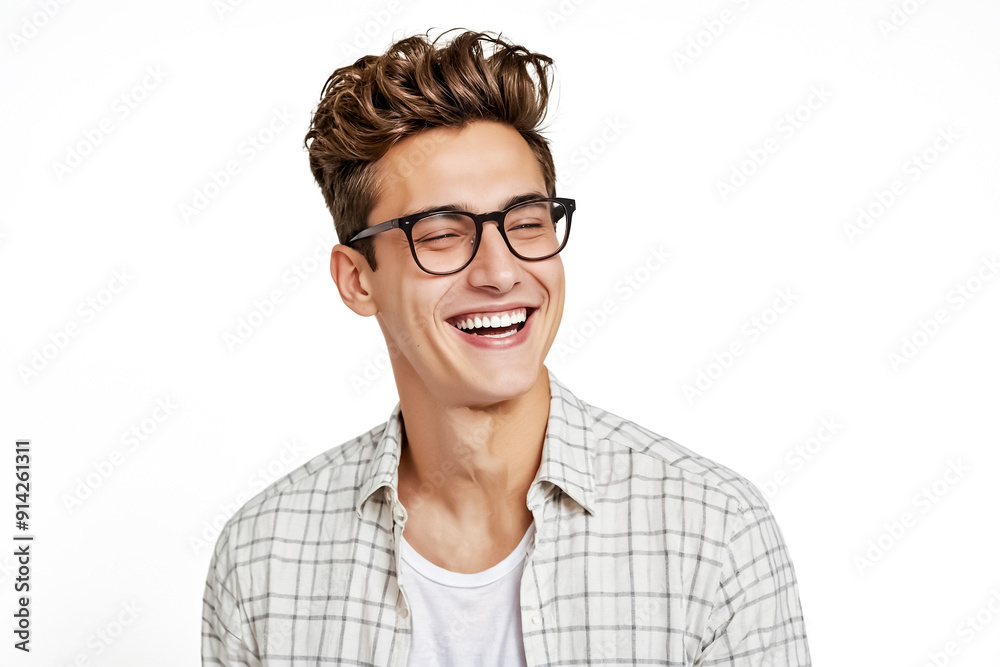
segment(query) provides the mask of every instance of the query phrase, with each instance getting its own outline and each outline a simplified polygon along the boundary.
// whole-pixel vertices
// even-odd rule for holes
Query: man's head
[[[464,33],[440,50],[419,37],[401,41],[380,58],[368,57],[332,76],[309,135],[311,165],[327,197],[342,243],[373,225],[422,212],[449,209],[478,214],[504,210],[514,201],[555,197],[553,158],[536,127],[545,114],[548,93],[547,70],[551,60],[480,33]],[[490,405],[524,394],[539,382],[543,363],[561,321],[565,287],[560,256],[531,262],[511,254],[495,219],[483,222],[477,254],[465,268],[447,275],[432,275],[417,265],[407,234],[401,229],[389,229],[363,241],[369,249],[335,245],[330,268],[343,300],[356,313],[377,318],[388,346],[399,395],[427,394],[454,405]],[[495,326],[469,331],[477,316]],[[491,56],[483,55],[482,41],[497,47]],[[528,75],[532,66],[538,79]]]
[[[343,244],[368,225],[368,217],[379,199],[401,178],[420,168],[434,144],[427,135],[410,163],[398,165],[394,171],[378,163],[390,148],[402,140],[432,128],[447,127],[459,128],[478,120],[496,121],[517,130],[528,144],[540,165],[548,196],[555,196],[555,169],[550,149],[538,130],[547,110],[552,60],[485,32],[461,32],[445,44],[438,45],[450,30],[432,41],[421,35],[399,40],[380,56],[369,55],[335,71],[327,81],[306,137],[310,166],[335,223],[338,237]],[[371,239],[362,240],[353,245],[375,270],[378,266]]]

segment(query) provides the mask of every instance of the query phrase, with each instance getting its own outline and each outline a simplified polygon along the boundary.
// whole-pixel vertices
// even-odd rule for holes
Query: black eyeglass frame
[[[576,207],[575,199],[568,198],[540,198],[516,203],[502,210],[481,214],[445,209],[408,215],[371,226],[360,232],[350,239],[346,245],[350,246],[357,241],[393,229],[402,229],[406,235],[413,259],[421,270],[433,275],[450,275],[462,271],[472,262],[475,257],[483,235],[483,224],[488,221],[498,222],[498,229],[509,251],[517,258],[526,261],[541,261],[551,258],[563,250],[568,240],[571,228],[572,215]],[[412,228],[415,223],[425,218],[449,213],[465,215],[472,219],[476,227],[476,235],[471,255],[466,263],[454,270],[445,272],[432,271],[423,266],[418,259],[412,236]],[[539,258],[528,258],[518,253],[512,246],[506,234],[504,223],[508,212],[523,205],[554,202],[560,204],[566,212],[566,231],[562,242],[558,248],[550,254]]]

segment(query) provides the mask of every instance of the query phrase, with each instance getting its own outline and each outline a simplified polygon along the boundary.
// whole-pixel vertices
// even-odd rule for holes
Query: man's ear
[[[363,316],[373,316],[379,311],[371,290],[372,272],[365,258],[357,250],[341,244],[337,244],[332,248],[330,267],[332,277],[345,304],[356,313]]]

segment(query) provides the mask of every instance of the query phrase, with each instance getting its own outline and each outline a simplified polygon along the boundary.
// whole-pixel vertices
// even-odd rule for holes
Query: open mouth
[[[507,311],[488,313],[477,313],[464,315],[449,319],[448,322],[463,334],[493,338],[504,338],[514,335],[524,327],[528,317],[534,312],[535,308],[518,308]]]

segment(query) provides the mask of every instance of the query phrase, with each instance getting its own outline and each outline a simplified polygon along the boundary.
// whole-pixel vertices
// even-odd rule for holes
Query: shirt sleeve
[[[216,546],[208,571],[203,601],[202,636],[202,666],[221,665],[228,667],[260,667],[262,663],[257,654],[243,639],[244,625],[237,595],[233,588],[236,584],[237,579],[229,549],[228,531],[224,530]]]
[[[695,663],[696,667],[724,666],[739,667],[811,667],[811,662],[795,574],[782,535],[772,514],[761,498],[760,503],[737,514],[727,546],[715,603],[709,616],[708,631],[703,639],[701,655]]]

